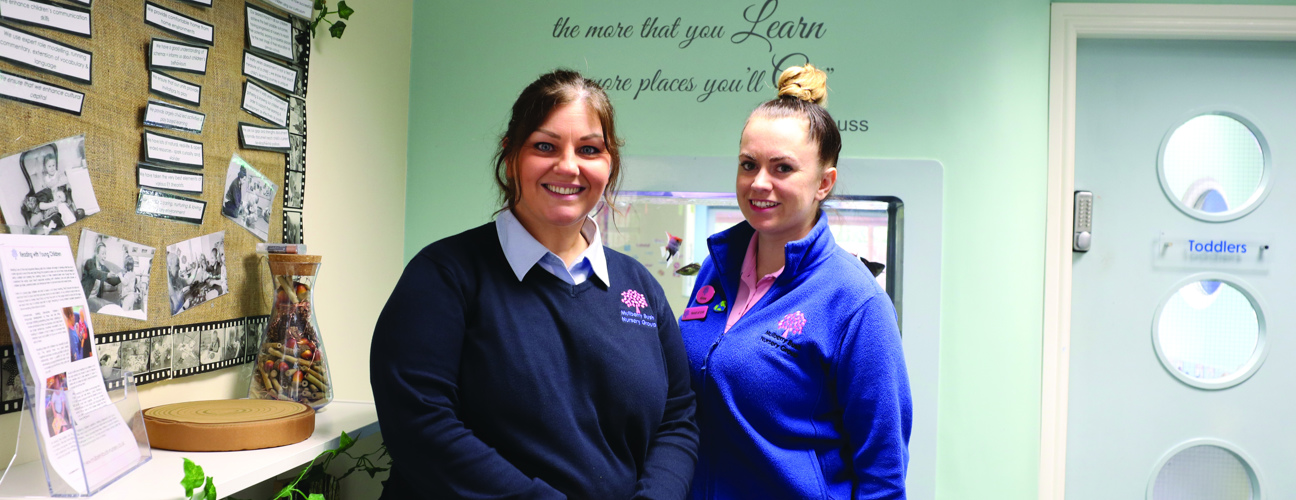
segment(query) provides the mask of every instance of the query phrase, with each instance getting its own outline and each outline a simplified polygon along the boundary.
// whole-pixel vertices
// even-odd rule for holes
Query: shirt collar
[[[756,260],[758,240],[759,233],[753,233],[746,251],[742,265],[741,274],[741,278],[753,291],[757,287],[759,282],[768,279],[773,280],[778,278],[782,273],[784,269],[783,267],[769,274],[759,277],[756,276]]]
[[[495,221],[498,238],[510,267],[519,281],[546,255],[553,254],[531,235],[510,210],[504,210],[497,215]],[[605,285],[610,286],[605,253],[601,240],[601,231],[592,217],[586,217],[581,229],[581,233],[588,243],[588,247],[577,260],[577,266],[583,260],[587,260],[593,272]]]
[[[728,289],[737,290],[742,273],[743,261],[755,231],[748,222],[743,221],[730,228],[707,237],[707,242],[712,262],[720,275],[725,277],[722,283]],[[802,239],[790,242],[785,245],[785,263],[777,278],[786,281],[800,275],[819,261],[830,258],[837,246],[828,226],[826,213],[821,211],[815,224],[807,235]]]

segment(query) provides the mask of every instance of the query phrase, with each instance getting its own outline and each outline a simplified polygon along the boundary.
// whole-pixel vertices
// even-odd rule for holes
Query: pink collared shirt
[[[758,234],[753,234],[743,261],[738,290],[733,306],[728,317],[725,329],[726,332],[768,292],[774,282],[781,274],[784,268],[780,268],[774,272],[756,280],[755,273]]]

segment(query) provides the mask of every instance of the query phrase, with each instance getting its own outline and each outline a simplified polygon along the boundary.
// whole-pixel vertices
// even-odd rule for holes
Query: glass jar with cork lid
[[[267,258],[273,285],[273,305],[267,325],[260,337],[260,345],[250,386],[249,397],[254,398],[298,401],[319,410],[333,400],[333,394],[324,343],[320,334],[313,304],[313,293],[322,257],[317,255],[269,254]]]

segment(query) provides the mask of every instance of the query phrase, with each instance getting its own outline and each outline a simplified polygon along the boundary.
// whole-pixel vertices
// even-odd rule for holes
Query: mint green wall
[[[1103,3],[1144,4],[1210,4],[1233,5],[1296,5],[1296,0],[1107,0]],[[1055,0],[1054,3],[1085,3],[1080,0]]]
[[[1049,2],[1045,0],[899,0],[840,2],[783,0],[773,18],[826,23],[822,39],[773,41],[773,53],[804,52],[818,65],[833,68],[829,110],[839,119],[867,119],[870,131],[845,133],[844,157],[936,159],[945,166],[941,384],[937,494],[941,499],[1024,499],[1036,496],[1040,390],[1040,340],[1046,165]],[[649,76],[659,68],[669,76],[695,77],[699,90],[685,93],[611,93],[628,155],[733,155],[746,114],[773,91],[716,95],[699,104],[695,99],[707,77],[744,77],[745,68],[769,66],[771,51],[757,39],[734,45],[728,36],[744,29],[743,8],[764,0],[622,2],[503,2],[496,0],[457,2],[420,0],[415,3],[411,80],[405,258],[429,242],[485,222],[496,207],[489,160],[515,94],[536,75],[557,66],[569,66],[592,76]],[[639,40],[639,24],[652,15],[671,22],[725,25],[724,39],[696,41],[686,49],[675,47],[679,40]],[[555,39],[550,36],[556,19],[569,16],[580,24],[636,23],[635,38],[624,40]]]

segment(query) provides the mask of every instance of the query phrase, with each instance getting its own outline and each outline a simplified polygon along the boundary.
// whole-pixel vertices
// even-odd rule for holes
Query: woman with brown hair
[[[691,496],[696,499],[798,498],[904,499],[911,419],[910,394],[893,304],[862,262],[836,244],[821,206],[835,187],[841,134],[825,107],[826,75],[809,64],[788,69],[780,76],[778,97],[759,106],[749,117],[741,137],[736,184],[737,201],[746,221],[708,238],[710,255],[702,264],[682,327],[692,369],[693,385],[699,394],[698,421],[703,437]]]
[[[659,284],[641,264],[602,245],[600,230],[589,215],[599,203],[613,195],[620,175],[619,144],[608,97],[596,83],[570,71],[560,70],[540,76],[518,96],[495,158],[496,179],[504,203],[495,221],[427,245],[407,266],[376,324],[371,354],[371,380],[381,428],[394,463],[382,498],[569,498],[573,499],[685,498],[696,458],[697,438],[687,361],[677,325]]]

